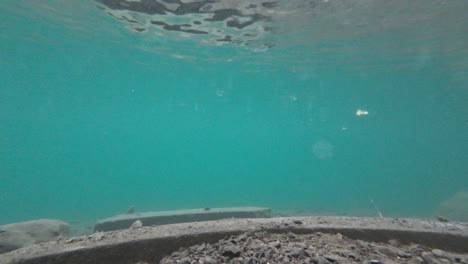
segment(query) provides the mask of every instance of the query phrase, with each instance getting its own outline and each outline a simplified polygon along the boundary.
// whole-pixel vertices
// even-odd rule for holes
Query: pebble
[[[438,249],[433,249],[432,252],[433,255],[437,257],[444,258],[450,258],[446,252],[442,250]]]
[[[268,242],[268,246],[278,248],[281,246],[281,243],[277,240],[269,243]]]
[[[199,264],[216,264],[216,261],[212,258],[208,256],[200,258],[199,262],[201,263]]]
[[[398,254],[390,248],[387,246],[377,246],[376,249],[379,253],[383,254],[391,258],[396,258]]]
[[[227,257],[232,258],[240,256],[241,251],[240,248],[235,245],[231,243],[228,243],[226,246],[222,247],[221,252],[222,255]]]
[[[421,255],[422,259],[426,262],[424,263],[431,264],[441,264],[441,262],[434,258],[434,257],[431,253],[427,252],[423,252]]]
[[[290,255],[293,257],[297,257],[296,258],[305,254],[304,250],[302,249],[293,249],[295,250],[291,251]]]
[[[340,261],[341,259],[342,261],[342,258],[336,255],[327,255],[323,257],[328,261],[332,263],[336,263]]]
[[[388,244],[392,245],[392,246],[396,247],[400,246],[400,244],[398,240],[394,239],[390,239],[388,242]]]
[[[137,229],[143,227],[142,221],[140,220],[138,220],[132,223],[132,225],[128,228],[133,229]]]
[[[438,216],[437,219],[440,223],[441,222],[446,223],[450,221],[446,218],[442,216]]]
[[[97,241],[99,241],[103,239],[104,238],[105,238],[104,232],[98,232],[94,234],[94,239]]]

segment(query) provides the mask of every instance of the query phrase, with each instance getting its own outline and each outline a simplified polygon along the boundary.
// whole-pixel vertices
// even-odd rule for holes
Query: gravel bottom
[[[369,242],[350,239],[340,234],[330,234],[318,233],[302,235],[292,233],[278,234],[264,232],[246,233],[221,240],[213,244],[204,243],[187,248],[182,248],[161,260],[160,264],[216,264],[220,263],[239,264],[257,264],[292,263],[337,264],[344,263],[375,264],[390,264],[394,263],[417,264],[432,264],[461,263],[468,264],[468,254],[457,254],[416,244],[408,245],[401,245],[397,240],[391,240],[386,243]]]

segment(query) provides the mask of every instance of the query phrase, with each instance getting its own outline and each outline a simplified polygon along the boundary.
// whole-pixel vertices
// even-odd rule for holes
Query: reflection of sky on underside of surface
[[[125,26],[130,31],[156,39],[161,38],[183,41],[191,39],[204,44],[220,46],[227,45],[240,46],[256,52],[265,52],[271,49],[288,51],[273,54],[296,64],[305,63],[317,60],[316,56],[334,56],[321,61],[339,61],[343,63],[356,62],[365,65],[367,60],[378,54],[387,66],[397,62],[401,64],[404,60],[394,59],[410,56],[411,60],[424,66],[435,53],[466,52],[460,39],[467,25],[460,18],[467,16],[463,13],[464,1],[415,0],[410,3],[402,0],[386,1],[306,0],[278,1],[259,0],[253,1],[210,1],[206,0],[188,1],[143,0],[139,1],[112,0],[97,0],[99,8]],[[467,65],[466,56],[457,56],[460,61],[459,65]],[[399,65],[395,67],[407,67],[407,65]]]
[[[251,54],[240,51],[226,51],[236,56],[234,61],[246,59],[249,64],[273,65],[280,61],[294,66],[295,70],[310,69],[310,64],[322,68],[349,65],[358,72],[381,66],[391,70],[417,66],[421,68],[432,62],[434,57],[442,55],[450,58],[453,62],[450,70],[455,78],[465,80],[464,70],[468,64],[466,28],[468,23],[465,0],[442,1],[436,0],[416,0],[409,3],[403,0],[385,1],[306,0],[274,1],[259,0],[253,1],[192,1],[175,1],[152,0],[130,1],[119,0],[69,1],[58,0],[42,1],[9,1],[0,1],[0,8],[6,12],[16,15],[17,19],[32,18],[38,24],[62,30],[66,29],[79,41],[89,41],[98,37],[109,45],[117,43],[156,54],[168,54],[173,57],[186,60],[200,59],[230,62],[234,57],[211,56],[210,46],[227,46],[242,47],[249,51],[257,52],[257,59],[251,60]],[[17,38],[23,40],[41,42],[47,41],[60,43],[54,34],[45,36],[29,32],[16,32],[17,37],[1,29],[0,39]],[[143,6],[142,3],[164,3],[165,12],[149,11],[152,5]],[[134,44],[121,40],[133,33]],[[15,21],[5,21],[0,27],[14,25]],[[195,53],[192,46],[196,43],[207,44],[200,45]],[[380,64],[371,63],[378,57]],[[8,64],[0,57],[0,64]]]
[[[158,35],[168,34],[172,37],[187,38],[199,38],[204,42],[216,45],[233,44],[241,46],[248,46],[272,29],[267,24],[273,19],[274,9],[277,5],[276,1],[259,0],[255,1],[174,1],[152,0],[133,1],[117,0],[95,0],[100,3],[99,8],[109,15],[125,24],[128,29],[137,33],[148,33]],[[271,43],[263,42],[263,48],[271,47]]]

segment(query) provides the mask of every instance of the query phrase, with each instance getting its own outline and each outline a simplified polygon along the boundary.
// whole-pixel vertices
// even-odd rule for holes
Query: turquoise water
[[[301,214],[378,215],[378,209],[385,216],[431,217],[437,214],[442,203],[454,195],[468,191],[468,36],[468,17],[461,7],[467,7],[466,1],[414,1],[422,5],[405,6],[405,1],[393,1],[391,7],[383,6],[379,15],[358,5],[339,10],[323,9],[312,17],[296,13],[281,14],[272,24],[278,28],[263,38],[276,45],[269,49],[231,45],[212,45],[194,37],[172,37],[171,32],[158,36],[133,33],[124,24],[98,9],[95,1],[7,1],[0,2],[0,186],[0,224],[39,218],[57,218],[69,221],[91,221],[123,212],[132,204],[140,211],[192,208],[241,206],[267,206],[278,212]],[[468,212],[467,203],[460,202],[453,208],[461,214]],[[358,109],[368,114],[357,115]]]

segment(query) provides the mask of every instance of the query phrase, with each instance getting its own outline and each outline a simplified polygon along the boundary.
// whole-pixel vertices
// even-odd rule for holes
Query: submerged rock
[[[440,222],[446,223],[450,221],[449,220],[442,216],[437,216],[437,220]]]
[[[70,228],[68,223],[58,220],[44,219],[15,223],[0,226],[0,253],[4,253],[10,251],[23,247],[35,244],[54,240],[63,236],[68,236]]]
[[[227,258],[232,258],[240,256],[241,252],[240,248],[235,245],[231,243],[227,243],[227,244],[220,248],[220,253],[224,256],[229,257]]]
[[[133,222],[131,226],[128,228],[133,229],[137,229],[143,227],[143,224],[141,220],[136,220],[138,221]]]

